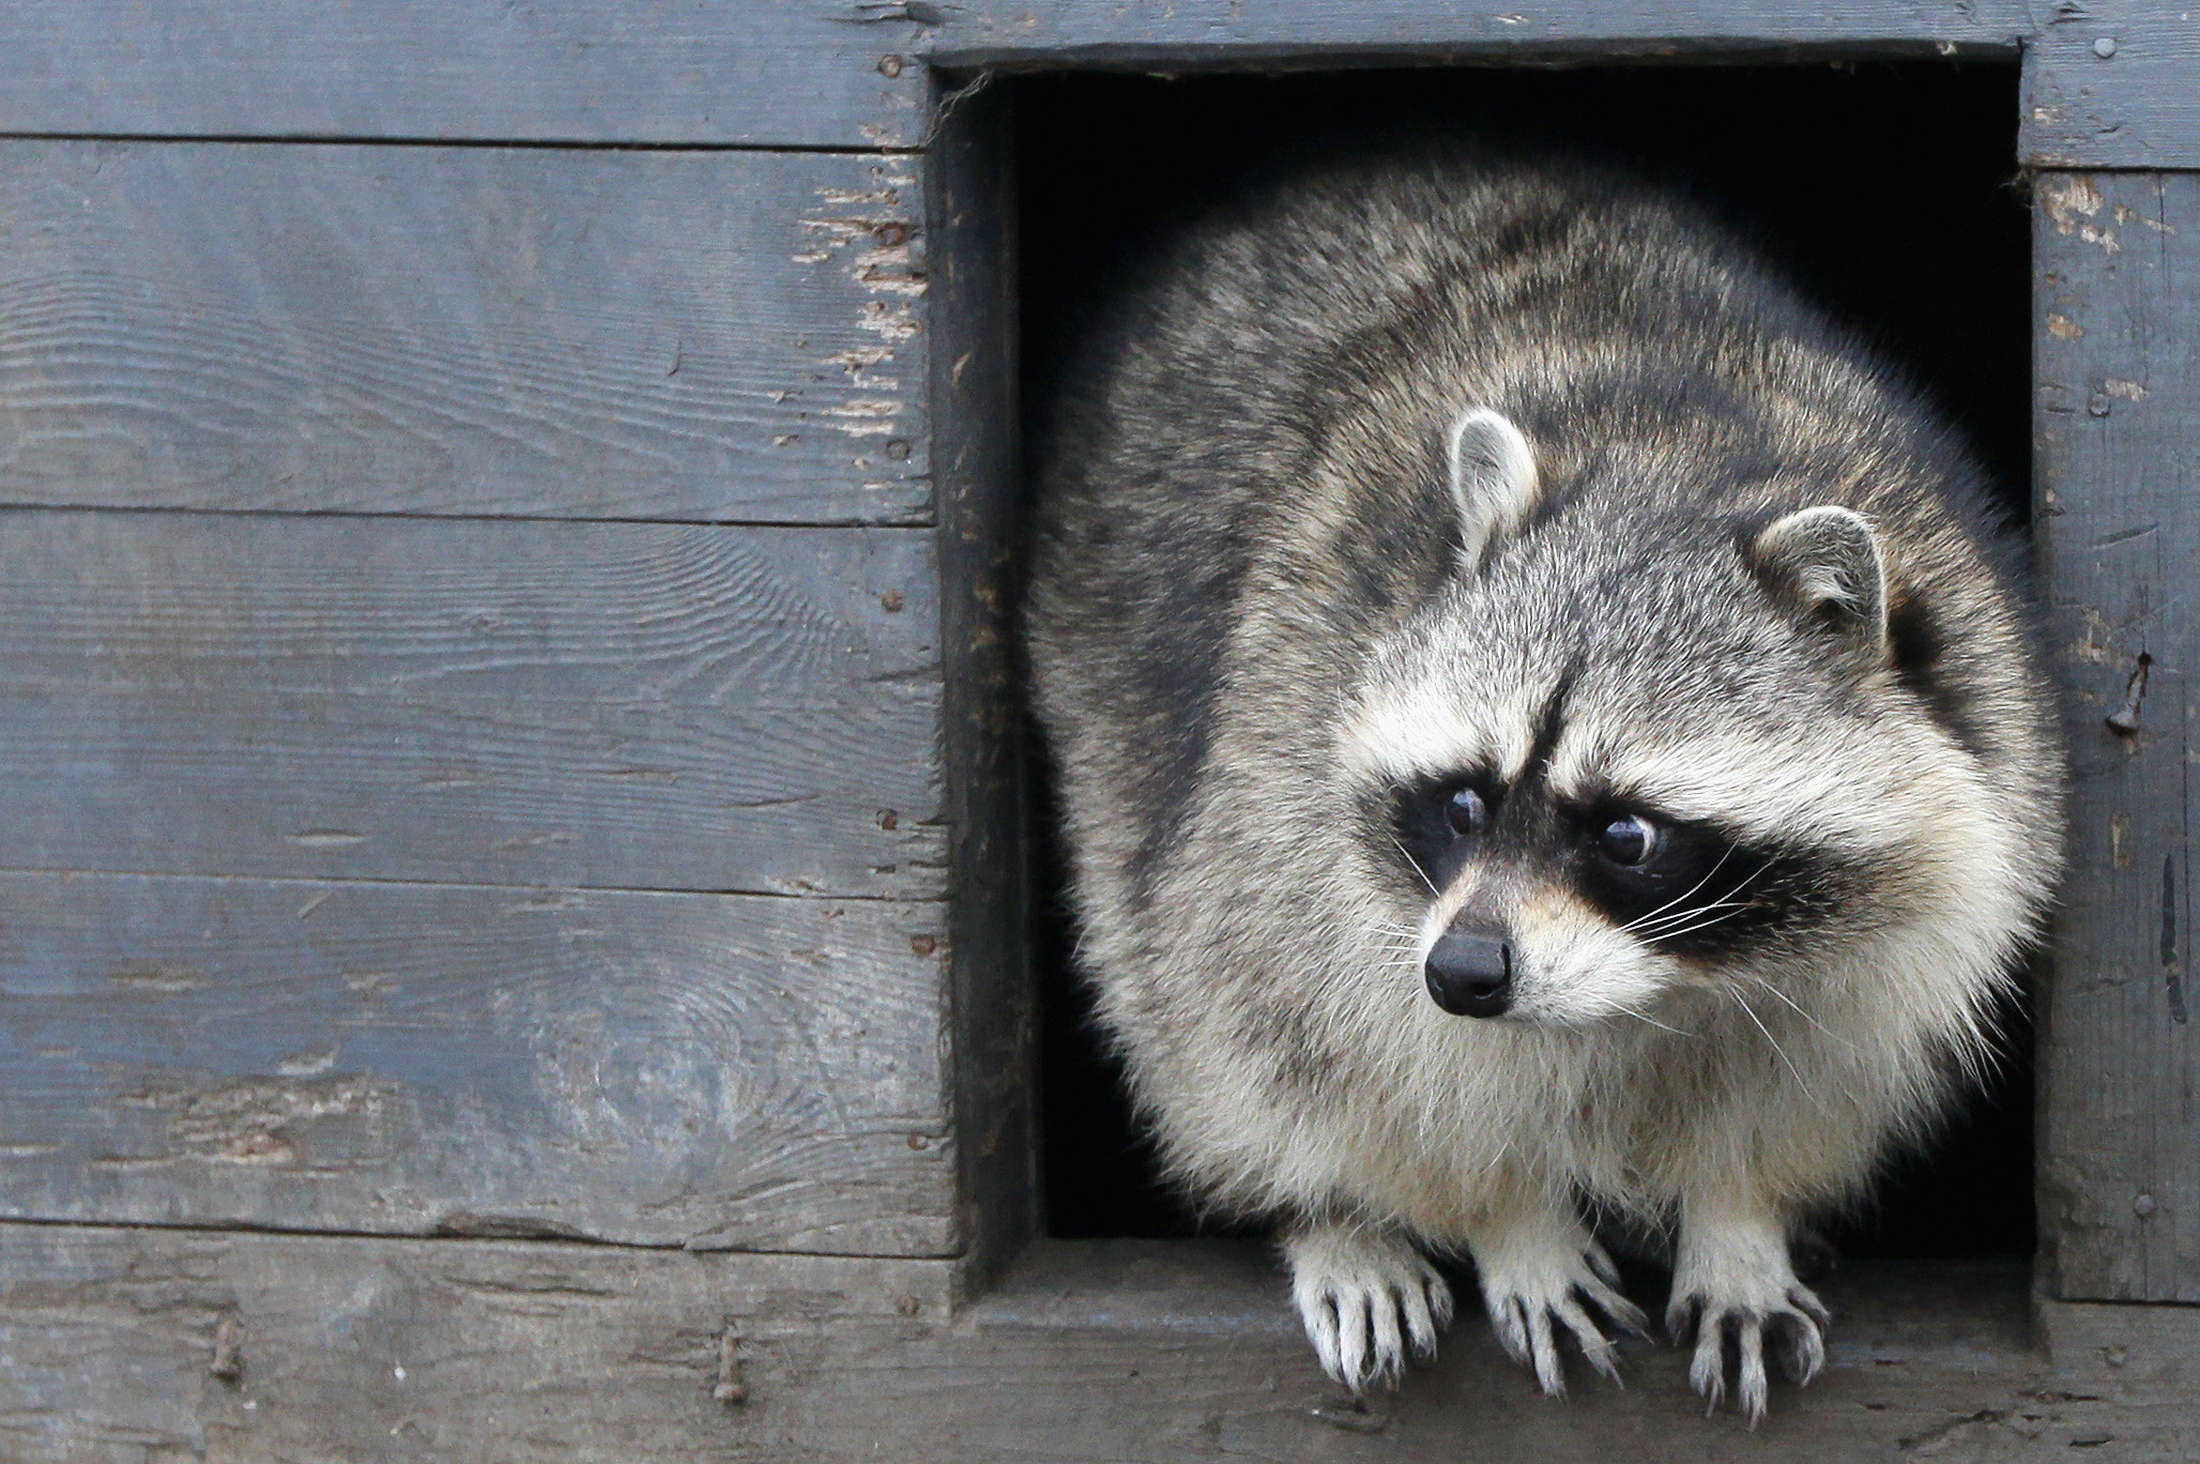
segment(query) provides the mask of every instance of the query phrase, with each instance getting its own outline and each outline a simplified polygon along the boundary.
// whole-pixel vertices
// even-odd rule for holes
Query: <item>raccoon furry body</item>
[[[1057,766],[1083,967],[1173,1174],[1210,1207],[1281,1222],[1298,1305],[1325,1368],[1357,1389],[1431,1348],[1452,1303],[1427,1254],[1471,1253],[1497,1334],[1550,1392],[1563,1390],[1562,1337],[1611,1374],[1614,1334],[1643,1325],[1582,1218],[1585,1205],[1674,1235],[1670,1329],[1695,1338],[1694,1385],[1762,1413],[1768,1352],[1804,1381],[1821,1365],[1826,1312],[1792,1272],[1788,1241],[1806,1215],[1857,1198],[1890,1145],[1915,1136],[1986,1050],[1985,1016],[2040,917],[2058,866],[2061,760],[1978,466],[1920,396],[1689,208],[1600,173],[1450,153],[1301,174],[1187,233],[1082,357],[1043,451],[1028,632],[1039,710]]]

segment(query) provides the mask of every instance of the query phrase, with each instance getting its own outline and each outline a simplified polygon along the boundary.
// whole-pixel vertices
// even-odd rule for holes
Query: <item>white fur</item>
[[[1425,1359],[1434,1355],[1438,1334],[1451,1323],[1454,1305],[1448,1283],[1406,1240],[1395,1232],[1325,1223],[1301,1229],[1286,1239],[1285,1251],[1292,1270],[1294,1300],[1322,1367],[1333,1378],[1359,1393],[1378,1380],[1395,1387],[1409,1353]]]
[[[1532,449],[1518,427],[1505,415],[1483,406],[1467,410],[1454,421],[1447,438],[1447,460],[1450,486],[1459,517],[1462,563],[1470,569],[1480,564],[1488,544],[1516,529],[1532,507],[1539,487]]]

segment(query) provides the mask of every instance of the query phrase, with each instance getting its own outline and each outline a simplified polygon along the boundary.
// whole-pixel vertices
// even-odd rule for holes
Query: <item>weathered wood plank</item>
[[[679,0],[629,0],[611,7],[585,0],[538,0],[522,6],[355,0],[337,6],[171,0],[153,8],[127,0],[9,0],[0,7],[0,132],[126,136],[226,136],[706,143],[864,147],[913,145],[922,131],[919,69],[881,65],[921,33],[902,6],[851,0],[798,0],[698,5]]]
[[[920,186],[910,159],[876,155],[68,142],[0,140],[0,503],[804,522],[919,522],[929,517]],[[308,9],[336,17],[376,6]]]
[[[1288,5],[1246,5],[1234,0],[1182,0],[1166,6],[1085,0],[981,0],[938,7],[939,23],[917,45],[937,63],[954,66],[1168,65],[1171,69],[1285,64],[1362,65],[1388,60],[1707,54],[1930,55],[2014,55],[2035,27],[2021,0],[1874,0],[1842,5],[1771,0],[1667,0],[1614,6],[1605,0],[1550,0],[1546,3],[1469,9],[1441,0],[1310,0]]]
[[[957,1249],[945,1078],[942,905],[439,886],[2,873],[0,885],[0,1215],[24,1219],[265,1226],[367,1233],[549,1233],[653,1245],[932,1256]]]
[[[2200,1115],[2190,1098],[2200,1080],[2192,964],[2195,717],[2194,667],[2200,664],[2200,619],[2193,595],[2195,550],[2200,550],[2200,362],[2190,345],[2200,326],[2200,176],[2185,174],[2047,174],[2038,178],[2035,240],[2039,535],[2055,667],[2071,690],[2068,727],[2074,766],[2070,876],[2057,922],[2056,971],[2043,1030],[2042,1226],[2053,1233],[2058,1295],[2067,1299],[2200,1301]]]
[[[940,698],[932,534],[917,530],[733,528],[624,524],[22,511],[0,514],[0,814],[13,867],[928,897],[944,889],[945,845],[935,767]]]
[[[436,1460],[440,1464],[517,1464],[521,1461],[779,1460],[758,1445],[773,1403],[729,1404],[714,1397],[729,1325],[735,1337],[730,1380],[752,1369],[775,1384],[785,1366],[842,1355],[843,1328],[890,1352],[903,1338],[933,1335],[946,1318],[950,1263],[681,1254],[510,1242],[401,1242],[0,1225],[0,1452],[12,1461],[305,1461]]]
[[[2033,167],[2170,169],[2200,167],[2200,28],[2189,8],[2150,0],[2090,0],[2040,9],[2044,22],[2027,47],[2020,150]]]
[[[1460,1322],[1440,1362],[1358,1409],[1322,1380],[1283,1303],[1283,1282],[1255,1258],[1204,1246],[1050,1247],[1000,1293],[948,1318],[949,1264],[639,1253],[541,1244],[400,1242],[0,1226],[0,1446],[20,1461],[437,1459],[442,1464],[688,1459],[806,1464],[887,1457],[923,1464],[1080,1464],[1127,1460],[1442,1461],[1469,1459],[1728,1461],[1918,1460],[2032,1464],[2081,1458],[2131,1464],[2193,1457],[2200,1421],[2187,1392],[2155,1383],[2116,1390],[2082,1385],[2023,1346],[2023,1276],[2013,1269],[1878,1270],[1839,1276],[1825,1290],[1839,1317],[1829,1371],[1808,1389],[1778,1388],[1770,1418],[1753,1434],[1732,1413],[1705,1419],[1677,1349],[1629,1347],[1625,1392],[1587,1380],[1563,1403],[1537,1395],[1473,1316]]]
[[[1037,1022],[1030,864],[1025,825],[1032,794],[1024,768],[1025,713],[1014,645],[1018,547],[1022,541],[1017,387],[1019,368],[1013,153],[1006,99],[996,90],[953,110],[928,160],[934,351],[933,403],[940,488],[944,765],[953,877],[953,1003],[958,1061],[956,1105],[969,1266],[981,1278],[1022,1251],[1039,1229]]]

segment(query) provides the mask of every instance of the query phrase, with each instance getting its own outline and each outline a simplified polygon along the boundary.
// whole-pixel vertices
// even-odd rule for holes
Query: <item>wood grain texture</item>
[[[928,521],[921,191],[911,161],[897,157],[739,152],[63,142],[0,139],[0,503],[833,523]],[[308,8],[333,17],[375,7]]]
[[[368,518],[0,512],[0,818],[12,867],[918,897],[942,892],[945,856],[934,753],[940,698],[930,532]]]
[[[7,1225],[0,1235],[0,1453],[14,1462],[362,1464],[374,1460],[434,1460],[438,1464],[519,1464],[523,1461],[764,1460],[753,1420],[771,1406],[729,1406],[713,1396],[730,1327],[736,1377],[845,1356],[831,1340],[851,1330],[890,1353],[903,1337],[932,1335],[946,1319],[949,1263],[690,1255],[512,1242],[403,1242]],[[834,1377],[843,1388],[854,1380],[844,1362]]]
[[[2021,0],[1875,0],[1840,5],[1779,0],[1666,0],[1618,5],[1602,0],[1574,0],[1469,9],[1441,0],[1312,0],[1291,4],[1246,5],[1233,0],[1183,0],[1165,7],[1112,0],[975,0],[939,8],[940,24],[918,44],[938,64],[958,66],[1167,65],[1171,69],[1280,64],[1363,65],[1389,60],[1514,59],[1641,55],[2014,55],[2035,26]]]
[[[2110,1388],[2025,1350],[2023,1276],[2012,1268],[1884,1269],[1844,1275],[1825,1290],[1839,1317],[1828,1372],[1807,1390],[1776,1387],[1771,1415],[1755,1433],[1730,1413],[1705,1419],[1676,1349],[1628,1347],[1625,1392],[1585,1379],[1563,1403],[1540,1397],[1502,1356],[1478,1315],[1458,1324],[1440,1362],[1358,1407],[1321,1379],[1284,1301],[1284,1284],[1258,1256],[1203,1245],[1048,1247],[1000,1292],[950,1317],[948,1264],[618,1252],[598,1247],[249,1237],[8,1226],[0,1240],[0,1447],[22,1464],[213,1460],[437,1460],[441,1464],[521,1464],[668,1459],[812,1464],[885,1458],[939,1464],[1255,1459],[1294,1464],[1482,1459],[1809,1464],[1838,1460],[2147,1464],[2192,1457],[2200,1418],[2186,1391],[2146,1381]]]
[[[572,0],[490,5],[354,0],[333,6],[215,0],[9,0],[0,6],[0,132],[131,136],[226,136],[700,143],[868,147],[911,145],[922,131],[920,74],[879,65],[921,33],[903,5],[851,0],[754,0],[700,6],[685,0],[628,0],[615,6]]]
[[[956,1250],[944,1056],[945,909],[937,904],[437,886],[0,873],[0,1215],[21,1219],[259,1226],[361,1233],[556,1234],[649,1245],[934,1256]]]
[[[1013,142],[1005,97],[995,90],[954,109],[929,158],[933,289],[929,304],[935,351],[932,397],[940,491],[944,761],[953,899],[956,1108],[969,1268],[981,1280],[1024,1249],[1039,1229],[1037,1003],[1031,882],[1034,853],[1026,841],[1032,798],[1024,765],[1025,711],[1015,643],[1022,543]]]
[[[2069,875],[2056,927],[2055,974],[2043,1032],[2042,1224],[2054,1246],[2058,1294],[2065,1299],[2200,1301],[2200,1117],[2191,1100],[2200,1075],[2194,968],[2195,686],[2200,630],[2193,593],[2200,504],[2191,487],[2200,464],[2200,365],[2189,344],[2200,325],[2200,177],[2188,174],[2045,173],[2036,182],[2037,517],[2054,668],[2070,690],[2068,725],[2074,768]]]
[[[2189,7],[2152,0],[2089,0],[2085,3],[2038,7],[2044,23],[2027,47],[2020,151],[2032,167],[2173,169],[2200,167],[2200,27]]]

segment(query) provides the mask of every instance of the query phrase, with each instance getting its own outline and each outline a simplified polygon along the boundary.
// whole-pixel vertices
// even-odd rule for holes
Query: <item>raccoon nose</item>
[[[1433,946],[1427,958],[1425,970],[1428,991],[1439,1007],[1451,1014],[1483,1018],[1501,1015],[1512,1005],[1512,955],[1509,943],[1493,931],[1471,930],[1447,930]]]

